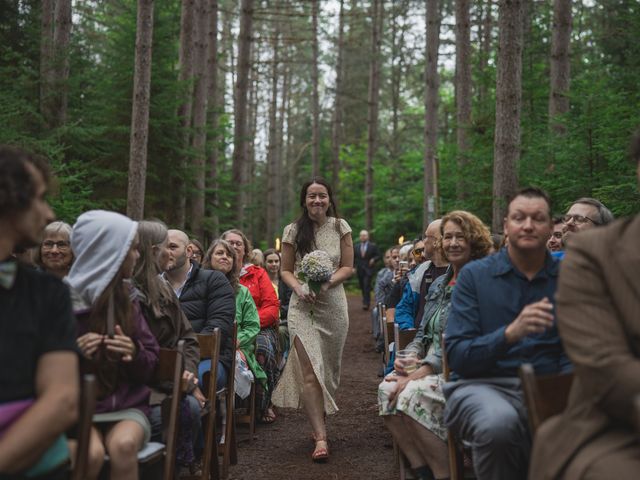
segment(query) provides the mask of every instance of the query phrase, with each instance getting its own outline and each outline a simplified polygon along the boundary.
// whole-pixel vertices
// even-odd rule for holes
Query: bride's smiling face
[[[320,184],[312,183],[307,189],[305,203],[309,216],[313,218],[316,217],[321,217],[326,215],[330,205],[330,199],[328,191],[326,187]]]

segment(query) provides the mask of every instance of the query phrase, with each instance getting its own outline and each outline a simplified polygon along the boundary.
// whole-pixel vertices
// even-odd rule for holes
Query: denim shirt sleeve
[[[452,306],[446,329],[446,350],[451,370],[463,377],[474,377],[490,371],[509,348],[504,335],[506,326],[502,326],[495,330],[488,333],[484,332],[482,327],[478,295],[472,271],[464,268],[460,273],[452,298]]]
[[[395,314],[395,321],[399,326],[400,330],[404,330],[414,328],[414,319],[417,309],[417,300],[418,294],[414,293],[409,282],[407,282],[404,287],[402,297],[399,303],[397,304]]]

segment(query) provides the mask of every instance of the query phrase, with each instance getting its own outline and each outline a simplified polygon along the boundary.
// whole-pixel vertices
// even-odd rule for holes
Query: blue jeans
[[[226,369],[221,362],[218,362],[217,374],[216,383],[216,390],[219,390],[225,386],[227,381],[227,373]],[[205,373],[210,372],[211,368],[211,361],[212,360],[208,359],[200,362],[198,368],[198,373],[199,385],[202,391],[203,389],[204,382],[203,378]]]
[[[201,408],[198,401],[194,396],[189,394],[186,397],[189,407],[190,415],[192,422],[192,430],[194,447],[198,447],[198,438],[202,436],[202,431],[200,418],[201,412]],[[162,442],[162,428],[161,405],[155,405],[150,408],[149,420],[151,424],[151,441],[158,442]]]

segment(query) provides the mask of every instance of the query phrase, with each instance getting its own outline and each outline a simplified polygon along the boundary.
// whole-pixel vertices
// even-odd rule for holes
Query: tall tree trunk
[[[238,226],[243,229],[245,222],[246,194],[246,186],[247,182],[246,171],[248,160],[248,136],[247,107],[249,84],[249,72],[251,64],[251,46],[252,24],[254,9],[254,0],[241,0],[240,29],[238,40],[237,77],[235,88],[234,111],[234,145],[232,175],[233,182],[236,193],[235,207]]]
[[[286,198],[285,179],[285,172],[284,168],[288,152],[288,144],[285,140],[285,132],[286,110],[290,97],[290,85],[291,73],[290,68],[286,67],[283,74],[281,102],[279,111],[278,130],[278,143],[276,167],[278,172],[276,186],[277,193],[276,200],[276,208],[278,223],[279,227],[282,223],[282,219],[285,214],[284,205],[288,205]],[[288,53],[285,57],[288,58]]]
[[[209,202],[210,208],[210,217],[211,237],[216,238],[219,234],[219,218],[218,169],[220,148],[219,143],[219,111],[224,111],[224,97],[220,103],[219,98],[218,71],[219,73],[218,56],[218,0],[209,0],[209,21],[207,62],[208,80],[207,92],[209,111],[209,124],[212,132],[211,145],[208,161],[209,168],[208,189],[211,193]]]
[[[150,89],[152,58],[153,30],[153,18],[154,0],[137,0],[137,17],[134,79],[131,126],[127,205],[127,215],[134,220],[141,220],[144,216],[144,209],[146,178],[148,133],[149,125]]]
[[[479,104],[484,107],[484,102],[487,98],[487,69],[489,58],[491,54],[491,43],[493,23],[492,8],[493,10],[493,0],[486,0],[484,14],[483,18],[481,20],[481,35],[479,35],[479,73],[480,80],[478,90]]]
[[[53,53],[52,57],[53,61],[51,73],[51,89],[49,97],[51,100],[51,119],[50,126],[54,128],[62,126],[66,122],[68,97],[69,57],[69,47],[72,23],[72,9],[71,0],[55,0],[54,19],[55,24],[53,36]]]
[[[468,156],[469,143],[468,136],[471,123],[471,56],[470,33],[470,0],[456,0],[456,105],[456,129],[458,174],[457,195],[458,200],[464,200],[467,196],[468,191],[466,169],[469,161]]]
[[[280,193],[278,185],[280,178],[280,173],[277,166],[278,127],[277,120],[278,107],[277,103],[278,91],[279,35],[279,22],[275,20],[274,25],[272,52],[271,89],[271,97],[269,107],[269,134],[267,156],[267,194],[266,237],[267,243],[270,247],[274,239],[275,230],[277,226],[278,218],[278,207],[277,197]]]
[[[389,149],[389,159],[396,160],[400,155],[401,148],[400,129],[401,95],[402,81],[405,64],[405,38],[406,26],[400,25],[399,18],[405,20],[408,12],[408,5],[406,0],[402,0],[394,3],[393,13],[390,19],[391,27],[391,112],[391,120],[392,130]]]
[[[379,85],[380,87],[380,61],[383,8],[382,0],[373,0],[371,7],[371,53],[369,77],[368,100],[368,132],[367,159],[365,177],[365,227],[368,231],[373,229],[373,221],[374,201],[373,197],[374,175],[373,163],[377,151],[378,141]]]
[[[427,0],[426,9],[426,54],[425,77],[426,81],[425,98],[425,126],[424,135],[425,139],[424,172],[423,224],[424,228],[438,216],[438,185],[437,146],[438,124],[438,94],[439,86],[438,63],[438,54],[440,39],[440,27],[441,21],[439,0]]]
[[[194,76],[195,81],[194,90],[193,115],[193,127],[194,133],[192,145],[194,152],[193,160],[194,186],[191,197],[191,229],[196,236],[202,240],[204,236],[205,192],[206,123],[208,87],[208,74],[211,70],[207,68],[209,31],[209,0],[197,0],[196,7],[195,37],[194,46],[195,53]]]
[[[549,118],[550,128],[557,134],[564,135],[566,131],[566,125],[556,117],[569,112],[569,99],[568,95],[570,84],[570,46],[572,23],[572,0],[554,0],[553,13],[553,23],[550,62],[550,73]]]
[[[335,93],[334,108],[332,116],[332,136],[331,140],[332,152],[332,184],[334,191],[339,191],[340,152],[342,120],[342,92],[343,70],[344,31],[344,0],[340,0],[339,19],[337,45],[336,74]]]
[[[178,108],[177,114],[180,122],[181,136],[181,144],[183,152],[188,151],[190,144],[190,133],[192,116],[193,80],[194,61],[193,54],[193,44],[195,13],[195,0],[182,0],[181,13],[179,62],[180,67],[179,82],[184,89],[183,94],[183,102]],[[186,221],[186,196],[187,192],[185,179],[188,156],[183,153],[179,159],[179,169],[174,179],[173,194],[175,199],[172,203],[174,216],[173,223],[180,229],[184,229]]]
[[[516,192],[518,183],[517,174],[517,164],[520,154],[520,134],[522,53],[523,45],[523,0],[499,0],[499,40],[496,93],[496,115],[494,149],[493,192],[493,212],[492,227],[494,232],[501,231],[508,200]]]
[[[248,224],[250,228],[250,237],[254,243],[260,239],[257,238],[259,229],[258,224],[261,219],[266,215],[266,209],[263,203],[256,204],[255,199],[262,197],[258,192],[262,185],[252,180],[256,178],[257,163],[256,165],[256,143],[260,85],[260,74],[257,60],[261,58],[260,51],[260,43],[256,43],[255,48],[252,48],[251,55],[251,63],[249,83],[248,122],[248,139],[247,158],[245,174],[247,181],[247,205],[249,209],[250,217]]]
[[[320,160],[319,156],[320,130],[319,84],[318,63],[319,62],[318,17],[319,13],[318,0],[312,0],[312,49],[313,53],[312,68],[312,87],[313,91],[312,96],[312,175],[317,177],[320,173]]]
[[[41,23],[40,46],[40,112],[47,124],[51,123],[52,112],[50,111],[51,79],[51,75],[53,48],[54,0],[43,0],[41,4]]]

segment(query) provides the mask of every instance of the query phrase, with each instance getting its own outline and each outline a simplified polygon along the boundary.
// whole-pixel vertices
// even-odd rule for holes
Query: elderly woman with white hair
[[[70,244],[70,239],[72,228],[69,224],[61,221],[55,221],[46,226],[43,233],[43,239],[38,250],[36,261],[42,270],[52,274],[61,279],[69,274],[74,257]]]

